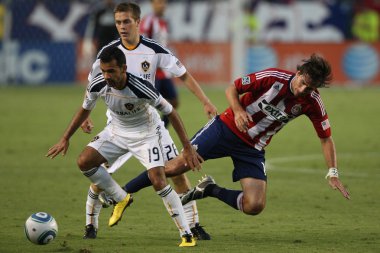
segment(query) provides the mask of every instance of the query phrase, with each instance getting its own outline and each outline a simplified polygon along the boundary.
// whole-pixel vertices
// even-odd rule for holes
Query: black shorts
[[[191,143],[196,146],[198,153],[202,156],[204,160],[213,159],[224,157],[231,157],[234,165],[234,168],[232,177],[234,182],[235,182],[243,178],[254,178],[263,180],[267,180],[265,169],[265,150],[258,150],[250,146],[244,142],[237,136],[220,120],[219,116],[217,116],[196,133],[193,137]]]

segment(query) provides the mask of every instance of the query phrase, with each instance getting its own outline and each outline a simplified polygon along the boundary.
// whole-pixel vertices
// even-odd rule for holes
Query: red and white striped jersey
[[[145,16],[141,19],[140,26],[140,34],[141,34],[156,41],[165,47],[169,46],[168,45],[168,24],[166,20],[151,13]]]
[[[326,138],[331,136],[331,131],[327,113],[319,93],[317,90],[311,93],[301,97],[295,97],[291,90],[291,81],[294,77],[295,73],[288,71],[275,68],[271,68],[258,72],[252,73],[239,79],[235,80],[234,84],[239,94],[245,94],[240,97],[241,106],[252,116],[253,122],[249,122],[249,128],[247,133],[240,132],[235,125],[234,114],[231,108],[227,108],[220,116],[221,120],[238,136],[247,144],[254,147],[259,150],[264,149],[270,142],[272,137],[286,124],[293,119],[304,114],[310,119],[317,133],[320,138]]]
[[[167,21],[163,18],[155,15],[156,14],[150,13],[152,14],[148,14],[141,19],[140,26],[139,25],[140,30],[140,34],[148,38],[152,39],[156,41],[163,46],[166,47],[168,46],[168,25]],[[166,72],[159,68],[158,68],[156,72],[156,77],[158,80],[168,78],[172,77],[171,76],[170,74]]]

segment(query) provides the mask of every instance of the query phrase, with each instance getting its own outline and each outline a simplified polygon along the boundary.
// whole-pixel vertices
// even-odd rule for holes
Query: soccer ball
[[[55,220],[52,216],[47,213],[43,212],[33,213],[26,221],[25,226],[25,234],[28,240],[35,244],[44,245],[49,243],[54,240],[54,239],[58,233],[58,228],[57,224]]]

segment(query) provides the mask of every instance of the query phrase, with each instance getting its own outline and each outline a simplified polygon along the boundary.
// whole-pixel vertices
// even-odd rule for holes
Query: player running
[[[161,68],[182,80],[187,87],[194,93],[204,106],[204,110],[210,117],[217,114],[216,108],[204,93],[196,81],[176,57],[170,51],[160,44],[139,34],[140,16],[141,11],[139,6],[134,3],[121,3],[116,6],[114,11],[115,23],[121,39],[113,41],[103,49],[110,47],[118,47],[125,55],[128,68],[128,72],[145,79],[151,83],[155,83],[156,69]],[[86,223],[84,239],[91,238],[96,238],[98,229],[98,220],[102,204],[99,199],[100,190],[91,184],[88,194],[86,204]],[[184,206],[187,219],[192,231],[198,239],[205,240],[209,240],[210,236],[199,224],[199,218],[196,203],[193,201]],[[190,189],[190,183],[185,175],[179,175],[172,178],[177,193],[182,194],[186,192]],[[131,153],[126,153],[114,162],[107,171],[112,174],[118,169],[131,157]],[[95,78],[101,73],[100,69],[99,58],[94,63],[89,78],[89,83],[94,82]],[[86,132],[90,132],[94,125],[89,121],[85,121],[82,125],[82,129]],[[177,155],[177,150],[174,144],[171,149],[167,151],[170,159]],[[108,121],[111,121],[109,110],[107,111]]]
[[[200,166],[197,155],[189,141],[181,119],[175,110],[158,92],[149,82],[130,73],[126,72],[127,67],[124,53],[118,47],[108,47],[99,54],[101,74],[98,74],[88,86],[83,105],[75,115],[60,141],[49,150],[47,156],[53,158],[61,152],[65,154],[68,148],[70,138],[89,115],[99,97],[105,101],[112,120],[88,145],[81,153],[77,162],[80,169],[83,173],[93,184],[113,197],[117,203],[114,208],[113,213],[109,221],[109,226],[114,226],[119,222],[125,209],[132,201],[131,195],[123,191],[101,165],[106,162],[111,163],[121,156],[128,152],[133,154],[147,170],[149,177],[156,192],[162,199],[166,208],[180,232],[182,241],[178,246],[183,247],[195,246],[196,242],[190,230],[179,196],[167,182],[164,171],[164,164],[167,159],[164,149],[175,144],[164,127],[157,110],[168,116],[183,146],[183,155],[190,166]]]

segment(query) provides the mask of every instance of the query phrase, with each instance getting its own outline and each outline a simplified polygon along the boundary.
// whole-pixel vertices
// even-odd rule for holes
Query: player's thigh
[[[165,174],[163,165],[158,167],[150,168],[148,171],[148,175],[152,183],[153,187],[156,191],[159,191],[166,187],[168,185]]]
[[[106,128],[96,136],[94,138],[87,146],[92,148],[96,150],[105,160],[104,162],[108,162],[110,164],[114,163],[118,158],[128,152],[128,148],[126,145],[125,137],[118,136],[113,134],[108,128]]]

